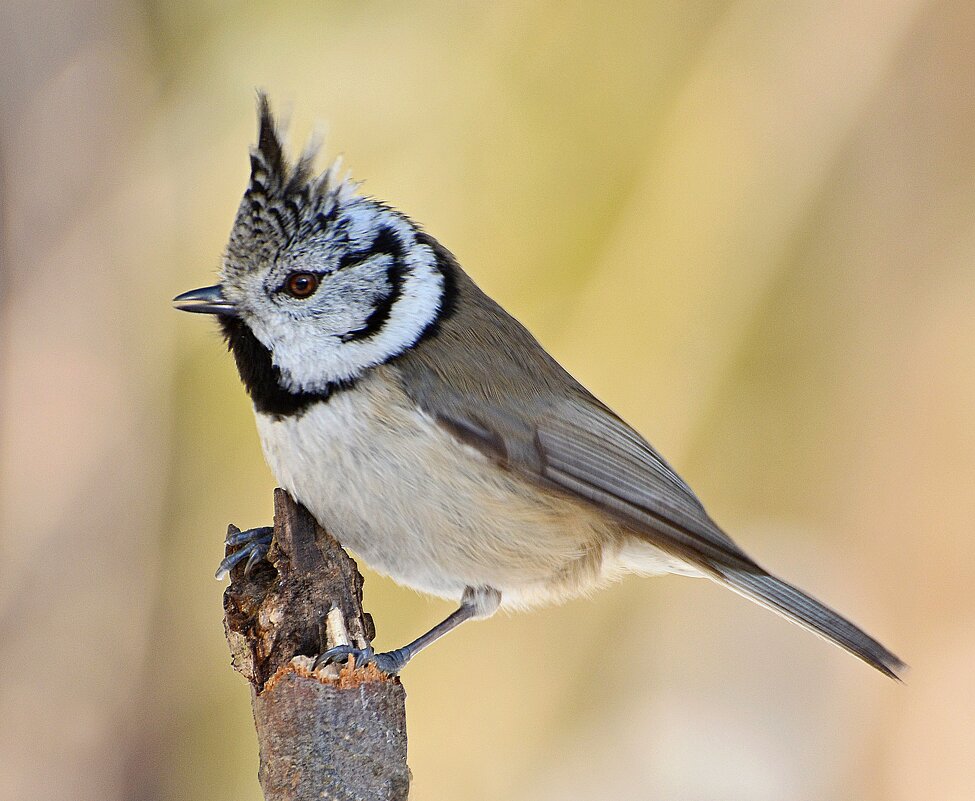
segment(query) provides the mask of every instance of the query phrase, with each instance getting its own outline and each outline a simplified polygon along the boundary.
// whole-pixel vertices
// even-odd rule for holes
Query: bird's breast
[[[500,590],[507,604],[526,605],[583,590],[599,579],[604,548],[619,541],[619,526],[585,504],[536,486],[458,440],[416,407],[393,382],[371,377],[298,415],[277,419],[258,413],[258,427],[266,458],[278,481],[342,543],[358,553],[371,567],[411,587],[446,597],[459,598],[465,586],[490,586]]]

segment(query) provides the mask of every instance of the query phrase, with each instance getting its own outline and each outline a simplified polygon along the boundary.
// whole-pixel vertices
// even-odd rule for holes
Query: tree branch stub
[[[362,608],[362,578],[354,562],[308,512],[281,489],[275,491],[274,535],[268,557],[245,576],[242,566],[235,567],[224,595],[224,624],[234,668],[249,681],[260,752],[259,778],[267,801],[302,801],[306,799],[406,800],[411,776],[406,761],[405,692],[398,678],[386,675],[370,664],[362,668],[330,666],[312,671],[314,657],[328,647],[343,643],[365,648],[375,635],[372,619]]]

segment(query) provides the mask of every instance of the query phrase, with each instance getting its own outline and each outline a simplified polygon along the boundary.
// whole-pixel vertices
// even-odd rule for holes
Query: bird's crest
[[[280,133],[266,94],[258,92],[258,142],[250,151],[250,178],[238,211],[228,250],[228,258],[242,267],[256,257],[260,259],[275,255],[295,242],[308,240],[325,231],[343,204],[355,196],[358,185],[347,176],[339,177],[341,159],[337,158],[325,171],[316,175],[314,169],[320,142],[313,137],[293,166],[287,158]]]

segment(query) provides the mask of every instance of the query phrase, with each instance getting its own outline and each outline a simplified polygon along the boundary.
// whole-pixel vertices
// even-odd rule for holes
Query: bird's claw
[[[221,561],[215,574],[218,580],[225,578],[235,566],[246,559],[244,574],[248,576],[256,564],[266,557],[273,537],[273,527],[259,527],[229,534],[224,543],[228,546],[242,546]]]
[[[317,669],[326,665],[343,663],[352,655],[356,668],[362,667],[370,663],[374,664],[380,671],[393,675],[397,674],[405,665],[409,658],[404,649],[398,649],[390,652],[376,653],[370,645],[362,649],[347,645],[338,645],[327,650],[318,656],[313,663],[313,669]]]

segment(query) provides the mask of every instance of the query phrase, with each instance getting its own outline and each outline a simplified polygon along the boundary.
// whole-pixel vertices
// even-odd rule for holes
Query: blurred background
[[[697,490],[714,517],[762,562],[849,615],[911,663],[906,685],[899,687],[837,649],[705,581],[630,579],[586,601],[462,627],[405,671],[415,800],[573,798],[950,800],[975,798],[975,491],[975,5],[965,0],[477,3],[2,0],[0,37],[0,799],[258,801],[257,756],[246,683],[230,669],[215,571],[228,521],[246,527],[270,523],[272,479],[261,456],[248,402],[212,321],[171,311],[172,295],[212,282],[248,171],[247,148],[255,138],[255,86],[291,117],[294,147],[324,121],[329,158],[340,152],[367,190],[421,222],[584,383],[650,438]],[[379,647],[400,646],[450,610],[366,571],[366,600],[379,625]]]

